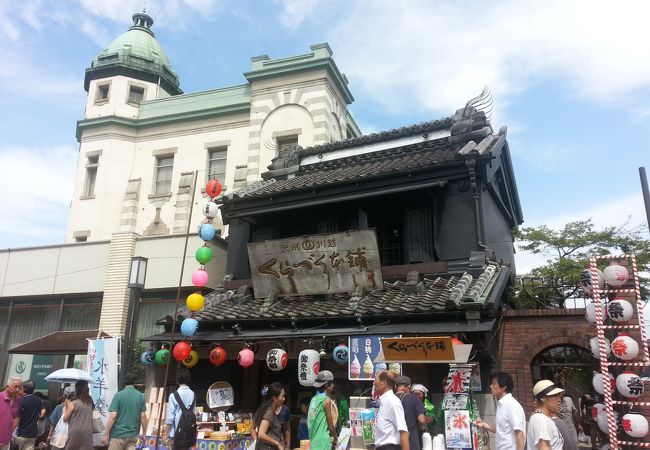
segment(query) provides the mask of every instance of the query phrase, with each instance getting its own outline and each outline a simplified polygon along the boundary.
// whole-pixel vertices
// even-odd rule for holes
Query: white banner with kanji
[[[94,403],[95,409],[99,411],[103,418],[105,424],[108,418],[108,408],[113,397],[117,391],[118,385],[118,338],[103,338],[105,339],[89,340],[88,343],[87,364],[88,364],[87,370],[90,374],[93,380],[90,386],[90,393]]]

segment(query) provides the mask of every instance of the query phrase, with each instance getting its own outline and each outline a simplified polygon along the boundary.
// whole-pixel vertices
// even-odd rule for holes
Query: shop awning
[[[83,330],[81,331],[58,331],[22,344],[15,346],[7,351],[11,354],[27,354],[50,355],[59,355],[86,354],[88,346],[87,339],[96,339],[102,337],[111,337],[102,330]]]
[[[191,341],[215,341],[269,339],[315,338],[327,336],[371,335],[382,334],[433,334],[437,335],[450,333],[487,332],[494,328],[497,319],[490,319],[472,325],[466,321],[415,322],[403,323],[387,323],[369,326],[332,328],[324,327],[291,330],[285,329],[263,329],[249,330],[243,329],[237,334],[226,331],[197,333]],[[157,342],[170,340],[172,333],[163,333],[141,339],[143,341]],[[183,335],[176,332],[174,340],[181,340]]]

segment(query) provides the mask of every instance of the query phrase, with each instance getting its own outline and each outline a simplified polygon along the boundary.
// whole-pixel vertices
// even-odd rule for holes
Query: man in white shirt
[[[385,370],[380,372],[376,375],[373,385],[376,393],[380,394],[380,406],[377,414],[375,426],[375,450],[409,450],[409,435],[406,423],[402,404],[393,391],[395,387],[395,378],[393,374]]]
[[[499,372],[492,375],[490,387],[491,394],[497,399],[496,420],[496,426],[492,426],[478,418],[474,424],[478,427],[496,433],[496,448],[500,450],[524,450],[526,441],[525,431],[526,429],[526,420],[524,410],[518,401],[514,399],[511,393],[514,385],[512,378],[509,374],[503,372]]]

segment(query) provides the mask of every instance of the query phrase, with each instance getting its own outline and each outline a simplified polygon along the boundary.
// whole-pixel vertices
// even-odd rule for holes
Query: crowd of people
[[[11,443],[19,450],[30,450],[47,448],[71,450],[93,450],[93,406],[87,382],[81,381],[65,388],[57,406],[53,410],[47,398],[34,392],[34,382],[11,378],[0,396],[0,450],[10,450]],[[487,432],[495,433],[496,449],[504,450],[576,450],[578,446],[578,433],[577,409],[561,387],[548,380],[541,380],[532,388],[536,406],[528,420],[520,403],[512,396],[513,380],[509,374],[500,372],[491,375],[490,392],[496,401],[495,423],[491,424],[478,417],[474,422],[475,426]],[[436,418],[433,405],[428,400],[426,386],[412,383],[410,377],[385,371],[378,372],[372,384],[379,403],[376,417],[374,441],[375,450],[423,450],[422,436],[441,416]],[[349,417],[347,400],[340,393],[331,371],[321,370],[313,386],[316,390],[312,398],[303,398],[300,403],[302,414],[297,432],[298,440],[310,440],[310,450],[331,450],[337,446],[341,426]],[[135,389],[135,378],[131,373],[124,376],[125,387],[114,396],[108,409],[109,415],[99,443],[111,450],[135,450],[140,430],[145,430],[147,422],[144,395]],[[251,432],[256,443],[252,450],[291,450],[290,413],[285,403],[286,389],[279,381],[263,387],[261,403],[253,416]],[[190,388],[190,371],[182,367],[177,373],[178,389],[169,395],[164,442],[175,450],[188,450],[197,440],[186,441],[175,435],[188,411],[193,415],[196,402],[195,394]]]

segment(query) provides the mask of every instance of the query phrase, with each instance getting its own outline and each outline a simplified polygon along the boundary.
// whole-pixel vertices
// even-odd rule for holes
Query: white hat
[[[411,387],[411,392],[419,391],[423,393],[426,396],[428,394],[428,390],[424,385],[420,384],[413,384]]]
[[[552,396],[563,393],[565,391],[559,387],[549,380],[541,380],[534,385],[533,391],[535,398],[540,399],[547,396]]]
[[[332,372],[331,372],[327,370],[324,370],[319,372],[314,383],[313,384],[314,387],[321,387],[326,384],[326,383],[334,380],[334,376],[333,376]]]

